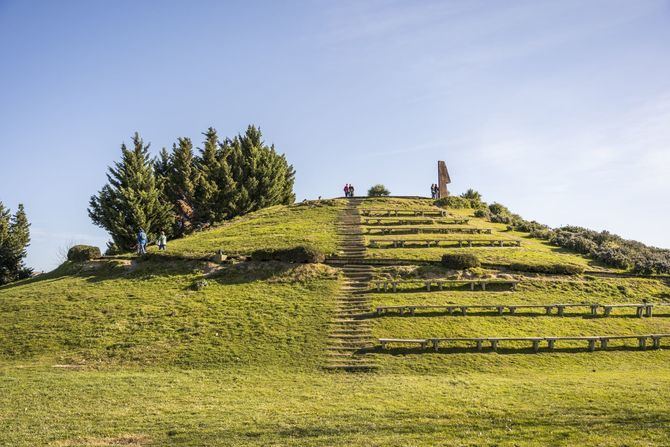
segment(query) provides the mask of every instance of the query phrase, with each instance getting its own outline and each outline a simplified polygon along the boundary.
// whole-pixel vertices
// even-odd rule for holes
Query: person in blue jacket
[[[147,236],[143,229],[141,227],[137,235],[138,253],[138,254],[143,255],[141,254],[146,254]]]

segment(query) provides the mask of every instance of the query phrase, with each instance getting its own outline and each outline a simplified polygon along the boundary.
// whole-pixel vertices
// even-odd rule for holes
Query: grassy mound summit
[[[659,349],[639,350],[636,339],[613,342],[610,347],[589,352],[583,342],[567,342],[534,354],[527,344],[503,343],[497,351],[477,351],[467,342],[436,351],[403,345],[384,350],[377,344],[361,354],[375,360],[378,369],[362,374],[326,371],[323,367],[330,343],[329,323],[336,311],[335,297],[344,288],[337,219],[347,202],[334,200],[268,208],[169,243],[165,255],[151,248],[148,257],[121,256],[67,263],[49,274],[0,287],[0,445],[102,446],[107,445],[158,446],[332,446],[547,445],[640,446],[669,445],[670,339]],[[429,199],[370,198],[360,204],[366,263],[375,264],[374,276],[366,293],[372,307],[354,318],[369,327],[374,338],[418,339],[436,337],[530,337],[658,334],[670,332],[670,299],[669,277],[661,275],[634,275],[483,217],[476,217],[474,209],[447,209],[447,216],[426,217],[437,209]],[[464,315],[430,307],[411,313],[374,313],[378,306],[486,306],[595,304],[655,303],[654,316],[638,318],[631,308],[614,308],[608,316],[568,307],[563,316],[529,308],[513,313],[474,309]],[[325,264],[245,260],[258,250],[268,253],[304,246],[329,256]],[[413,216],[375,215],[390,208]],[[442,256],[458,254],[459,263],[441,263]],[[217,252],[234,257],[234,261],[215,262]],[[447,281],[440,287],[425,288],[425,281]],[[376,289],[375,282],[395,284],[395,289]],[[472,282],[491,281],[485,290]],[[392,240],[412,241],[394,247]],[[520,240],[520,246],[500,242]],[[373,238],[383,242],[371,248]]]

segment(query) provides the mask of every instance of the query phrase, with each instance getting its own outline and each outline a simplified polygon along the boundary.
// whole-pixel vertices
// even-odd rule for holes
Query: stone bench
[[[552,315],[553,309],[557,310],[555,315],[564,316],[564,311],[566,307],[575,308],[579,307],[586,308],[589,315],[598,316],[598,309],[604,309],[605,311],[602,316],[607,317],[611,315],[611,308],[635,308],[637,318],[652,317],[652,313],[651,308],[655,305],[643,303],[644,304],[618,304],[612,305],[590,304],[546,304],[482,305],[459,305],[455,304],[437,305],[409,305],[379,306],[375,308],[376,315],[382,315],[397,311],[401,316],[407,314],[414,315],[416,310],[432,310],[439,309],[447,311],[452,316],[457,310],[459,315],[466,315],[469,310],[493,310],[499,315],[503,315],[506,309],[511,314],[515,314],[518,309],[543,309],[545,315]]]
[[[494,279],[475,279],[471,280],[465,279],[417,279],[415,280],[379,280],[371,281],[371,285],[379,292],[383,291],[386,292],[390,290],[397,292],[399,285],[408,284],[421,284],[430,292],[435,285],[439,290],[443,290],[445,285],[458,284],[470,284],[470,289],[474,291],[478,285],[482,290],[486,291],[486,286],[490,284],[510,285],[512,290],[516,290],[516,286],[520,281],[516,280]]]
[[[498,349],[500,342],[530,342],[530,346],[534,353],[538,353],[542,342],[546,342],[548,350],[554,350],[557,342],[568,341],[586,341],[588,351],[594,352],[599,341],[601,349],[606,349],[609,345],[609,341],[618,340],[636,339],[638,343],[638,348],[644,350],[647,346],[647,342],[651,341],[653,349],[657,349],[661,347],[661,340],[664,338],[670,338],[670,334],[648,334],[646,335],[625,335],[603,336],[578,336],[556,337],[480,337],[432,338],[411,339],[391,338],[382,338],[378,339],[383,350],[387,349],[390,344],[405,345],[417,345],[422,349],[426,349],[430,346],[435,351],[439,350],[440,345],[460,343],[474,343],[475,347],[477,351],[483,351],[483,343],[489,343],[491,350],[495,351]]]
[[[478,247],[521,247],[521,240],[481,239],[483,240],[459,240],[437,239],[369,239],[369,248],[423,248],[438,247],[461,248],[465,247],[469,248]]]
[[[358,212],[363,216],[388,216],[386,217],[395,216],[395,217],[402,216],[420,216],[422,217],[427,216],[446,217],[449,213],[445,210],[438,209],[424,210],[396,209],[362,209]]]
[[[492,234],[492,229],[488,228],[467,228],[433,227],[385,227],[375,227],[371,228],[366,228],[365,233],[370,234],[392,235],[393,234]]]

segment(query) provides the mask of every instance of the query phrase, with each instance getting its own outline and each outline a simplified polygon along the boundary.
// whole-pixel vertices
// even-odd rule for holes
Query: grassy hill
[[[411,349],[371,350],[378,370],[362,374],[327,372],[322,367],[328,341],[328,324],[342,279],[338,268],[325,265],[244,262],[222,265],[207,261],[218,249],[230,254],[248,254],[257,249],[308,245],[330,254],[337,251],[336,219],[345,202],[325,201],[267,209],[170,243],[168,255],[139,260],[127,256],[80,264],[67,263],[50,274],[0,288],[0,445],[23,446],[145,446],[335,446],[354,445],[377,446],[527,446],[542,445],[645,446],[670,444],[670,348],[642,351],[618,342],[606,351],[586,352],[582,344],[536,355],[524,348],[478,353],[470,349],[434,352]],[[369,295],[372,306],[418,304],[505,304],[670,302],[670,288],[665,277],[627,277],[578,255],[472,216],[472,210],[450,210],[451,214],[469,217],[468,227],[493,229],[494,237],[523,239],[521,248],[440,248],[368,249],[367,257],[436,261],[445,252],[475,252],[487,265],[470,273],[482,278],[508,275],[521,281],[515,291],[503,288],[475,291],[463,286],[428,292],[407,286],[396,293],[373,292]],[[564,317],[525,313],[499,316],[484,312],[461,316],[437,312],[408,316],[364,316],[375,337],[538,336],[670,333],[670,315],[660,310],[654,318],[635,318],[627,308],[605,318],[567,312]],[[575,276],[530,274],[506,271],[503,267],[519,260],[530,264],[561,263],[583,265],[593,273]],[[425,278],[463,274],[438,266],[378,266],[377,278]],[[363,208],[433,209],[430,201],[390,199],[365,200]],[[430,236],[448,240],[462,235],[446,234]]]

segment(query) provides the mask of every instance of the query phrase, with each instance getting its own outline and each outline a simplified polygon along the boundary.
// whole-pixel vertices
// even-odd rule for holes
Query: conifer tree
[[[292,166],[288,164],[285,157],[277,154],[274,146],[267,147],[262,139],[262,134],[260,129],[250,125],[244,135],[238,135],[231,143],[229,163],[232,169],[233,178],[237,185],[235,214],[243,214],[272,205],[293,203],[295,199],[293,188],[295,172]]]
[[[163,147],[160,152],[158,157],[154,161],[154,170],[157,180],[164,181],[167,179],[170,169],[171,164],[170,157],[169,153],[165,147]]]
[[[9,209],[5,208],[4,204],[0,201],[0,285],[8,283],[12,280],[9,267],[10,262],[9,261],[10,256],[9,241],[10,237],[9,234],[11,215]]]
[[[13,217],[0,201],[0,284],[4,284],[18,279],[22,279],[30,276],[33,271],[25,266],[24,261],[27,254],[26,249],[30,244],[29,224],[23,204],[19,204],[17,211]]]
[[[235,180],[230,162],[230,156],[232,148],[232,141],[226,137],[219,145],[218,153],[218,162],[216,180],[218,191],[216,198],[214,209],[214,217],[215,221],[219,221],[235,217],[235,211],[237,208],[239,183]]]
[[[88,213],[93,223],[107,230],[110,234],[115,245],[123,250],[133,249],[136,244],[136,233],[142,227],[151,238],[161,231],[170,229],[174,222],[171,204],[163,202],[154,171],[154,166],[148,152],[149,144],[145,145],[139,134],[135,133],[132,139],[133,149],[128,149],[124,143],[121,147],[122,157],[121,162],[115,162],[107,174],[108,183],[98,193],[90,198]]]
[[[210,127],[203,135],[205,136],[205,141],[196,160],[196,165],[200,173],[196,190],[196,200],[197,204],[196,211],[197,218],[200,223],[209,223],[220,220],[222,213],[218,208],[217,203],[222,190],[229,186],[221,183],[220,177],[222,173],[222,163],[217,132],[214,128]]]
[[[191,231],[195,223],[196,197],[196,189],[200,176],[195,164],[192,141],[188,138],[179,138],[178,143],[173,145],[165,187],[166,194],[170,203],[173,204],[177,219],[176,220],[175,235],[181,236]]]

